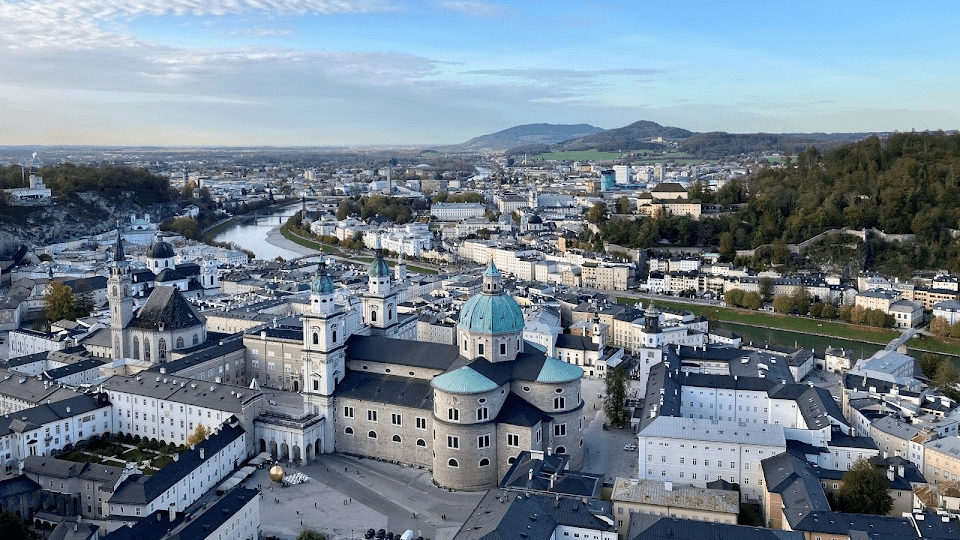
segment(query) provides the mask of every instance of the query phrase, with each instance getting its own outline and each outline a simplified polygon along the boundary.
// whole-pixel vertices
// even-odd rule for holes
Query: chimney
[[[169,521],[172,523],[176,518],[176,511],[174,503],[170,503],[169,508]]]
[[[552,490],[554,487],[556,479],[557,474],[554,472],[550,477],[550,489]]]
[[[205,459],[205,452],[204,448],[200,448],[200,450],[199,455],[201,460]]]
[[[528,481],[532,481],[533,477],[533,470],[531,467],[528,471]]]

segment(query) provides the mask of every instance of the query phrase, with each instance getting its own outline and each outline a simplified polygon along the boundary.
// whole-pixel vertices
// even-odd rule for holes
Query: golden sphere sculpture
[[[280,482],[285,475],[285,471],[283,467],[278,464],[272,467],[269,471],[269,475],[271,479],[275,482]]]

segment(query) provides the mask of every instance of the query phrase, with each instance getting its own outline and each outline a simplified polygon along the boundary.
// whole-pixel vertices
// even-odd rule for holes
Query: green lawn
[[[703,316],[707,319],[807,333],[881,344],[886,344],[900,334],[895,331],[850,324],[841,322],[775,314],[771,313],[714,306],[708,306],[656,300],[656,304],[676,309],[685,310]],[[620,297],[617,302],[628,304],[637,303],[636,299]]]
[[[898,331],[851,324],[843,322],[782,315],[765,312],[656,300],[656,304],[676,309],[689,311],[711,320],[736,323],[752,326],[757,326],[834,337],[884,345],[900,335]],[[909,348],[913,349],[960,356],[960,340],[947,338],[918,335],[907,343]],[[618,297],[618,303],[630,305],[637,303],[637,299]]]
[[[303,238],[287,230],[285,226],[280,228],[281,234],[287,239],[305,247],[320,251],[326,252],[339,253],[339,249],[335,247]]]
[[[594,149],[582,151],[573,151],[553,152],[532,156],[537,159],[564,161],[602,161],[617,160],[621,157],[621,153],[617,152],[601,152]]]
[[[433,269],[421,267],[416,266],[407,264],[408,271],[418,272],[418,273],[435,275],[438,274],[438,271]]]

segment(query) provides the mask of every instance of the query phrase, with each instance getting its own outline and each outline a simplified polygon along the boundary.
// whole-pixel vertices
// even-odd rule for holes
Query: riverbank
[[[793,316],[699,304],[654,300],[656,304],[676,309],[689,311],[713,321],[733,323],[751,327],[777,331],[784,331],[813,336],[833,338],[879,345],[885,345],[900,335],[898,331],[864,326],[835,321]],[[960,356],[960,340],[951,340],[926,336],[918,336],[908,342],[908,347],[923,352]],[[624,304],[633,304],[639,300],[632,298],[618,297],[618,302]]]

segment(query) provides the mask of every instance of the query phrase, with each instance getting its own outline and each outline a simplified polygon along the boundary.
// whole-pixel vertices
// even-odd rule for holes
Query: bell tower
[[[129,265],[125,257],[119,223],[118,221],[116,243],[114,250],[114,259],[110,269],[110,275],[108,279],[108,298],[111,315],[111,335],[113,346],[113,359],[126,358],[129,348],[126,342],[124,329],[126,328],[133,316],[133,302],[131,294],[131,278],[129,270]]]
[[[370,265],[368,273],[368,291],[362,295],[363,309],[363,317],[364,323],[370,326],[373,333],[383,335],[398,322],[397,308],[398,302],[397,292],[393,290],[390,269],[385,259],[378,239],[375,259]]]
[[[335,288],[333,282],[326,272],[325,263],[320,263],[317,274],[311,284],[310,307],[303,317],[303,343],[302,360],[305,379],[302,393],[305,412],[323,415],[326,419],[324,424],[323,451],[327,453],[334,451],[334,426],[335,400],[334,396],[336,385],[345,377],[345,343],[347,339],[345,324],[345,311],[333,301]]]

